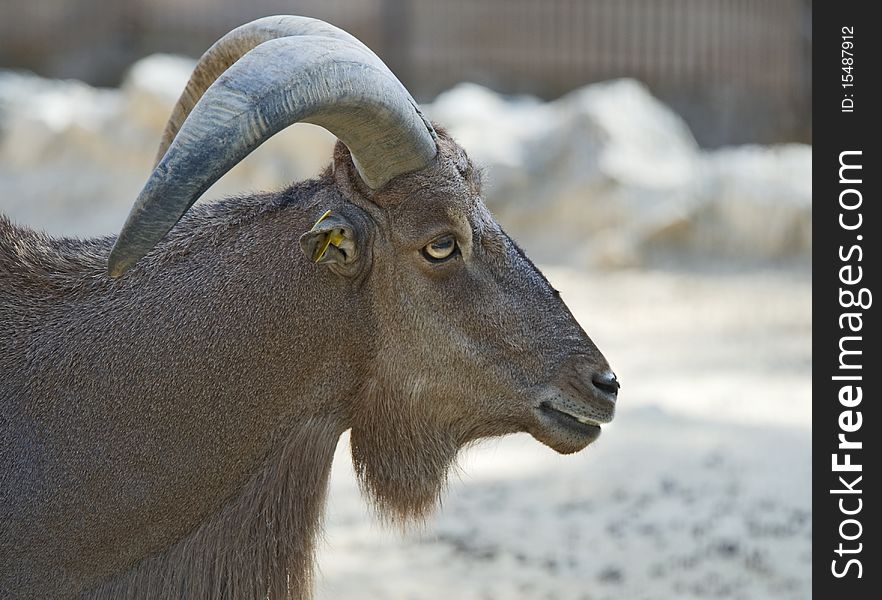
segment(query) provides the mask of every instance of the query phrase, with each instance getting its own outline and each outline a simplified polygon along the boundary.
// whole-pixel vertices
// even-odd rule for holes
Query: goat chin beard
[[[404,424],[399,428],[391,427],[389,421],[382,427],[352,427],[350,440],[353,463],[361,489],[372,505],[379,519],[388,525],[402,527],[421,524],[435,510],[446,487],[448,474],[455,461],[459,446],[453,436],[439,430],[432,431],[411,429]]]

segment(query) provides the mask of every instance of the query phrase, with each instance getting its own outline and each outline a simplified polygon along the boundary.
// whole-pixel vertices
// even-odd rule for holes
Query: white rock
[[[145,58],[135,63],[126,74],[120,89],[125,120],[132,126],[136,126],[139,130],[138,140],[131,140],[139,146],[151,147],[151,159],[159,142],[160,135],[175,103],[181,94],[195,66],[195,61],[188,58],[164,54],[157,54]]]
[[[539,261],[615,267],[648,264],[665,255],[757,260],[811,256],[811,148],[806,146],[748,147],[702,152],[682,119],[650,94],[646,86],[629,79],[589,85],[550,103],[526,96],[506,97],[474,84],[459,84],[424,107],[428,115],[448,129],[486,173],[485,200],[503,224]],[[25,74],[0,71],[0,210],[23,222],[57,233],[85,235],[108,234],[118,229],[151,168],[162,129],[193,68],[193,60],[157,54],[133,65],[119,90],[95,89],[79,82],[47,80]],[[213,186],[205,198],[283,187],[292,181],[312,176],[329,163],[335,137],[318,127],[301,124],[275,136]]]

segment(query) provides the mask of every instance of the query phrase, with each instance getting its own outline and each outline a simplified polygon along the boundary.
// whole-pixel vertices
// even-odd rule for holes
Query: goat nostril
[[[613,396],[616,396],[620,385],[614,373],[610,371],[605,371],[594,375],[592,379],[594,386],[604,392]]]

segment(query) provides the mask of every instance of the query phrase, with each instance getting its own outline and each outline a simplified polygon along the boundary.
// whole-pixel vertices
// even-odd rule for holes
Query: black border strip
[[[813,287],[813,591],[816,598],[860,600],[880,597],[882,569],[879,548],[879,475],[869,455],[879,455],[880,385],[879,340],[882,336],[876,303],[882,302],[878,240],[882,233],[877,204],[881,201],[880,190],[878,111],[882,108],[876,82],[881,56],[882,25],[870,15],[875,2],[824,2],[813,5]],[[851,470],[843,464],[861,465],[859,470]],[[847,443],[840,447],[839,435],[844,435]],[[853,167],[840,171],[841,162]]]

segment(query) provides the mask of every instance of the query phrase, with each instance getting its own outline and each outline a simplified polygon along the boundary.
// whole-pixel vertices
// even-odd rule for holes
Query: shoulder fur
[[[10,219],[0,213],[0,300],[5,303],[30,302],[36,298],[45,300],[86,293],[111,283],[106,273],[107,258],[116,238],[112,236],[84,239],[69,237],[53,237],[27,227],[14,224]],[[191,245],[210,240],[225,231],[251,221],[259,216],[288,206],[301,204],[312,195],[323,182],[318,179],[295,184],[281,192],[229,198],[194,206],[142,262],[145,267],[161,261],[163,254],[185,252]]]

